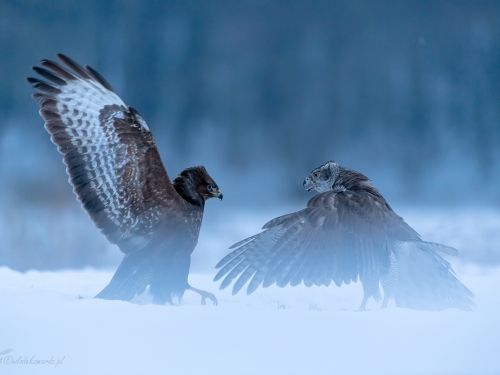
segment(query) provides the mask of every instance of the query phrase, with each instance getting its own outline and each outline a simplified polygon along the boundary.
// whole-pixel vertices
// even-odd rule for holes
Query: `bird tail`
[[[163,258],[153,257],[149,254],[138,252],[140,253],[127,254],[123,259],[108,286],[105,287],[95,298],[130,301],[137,295],[143,294],[149,285],[149,294],[153,299],[153,303],[159,304],[163,304],[167,303],[172,304],[180,302],[185,291],[189,286],[187,276],[189,272],[190,258],[186,257]]]
[[[98,294],[94,297],[97,298],[111,300],[120,300],[129,301],[133,299],[136,294],[138,295],[144,292],[150,281],[150,276],[151,270],[146,263],[135,254],[128,254],[123,259],[109,284]]]
[[[470,311],[476,306],[472,300],[474,295],[457,277],[450,264],[435,251],[451,253],[446,246],[422,241],[416,242],[409,241],[396,247],[394,251],[398,264],[398,283],[395,293],[395,301],[397,306],[418,310],[431,310],[438,311],[449,308],[457,308],[463,310]]]

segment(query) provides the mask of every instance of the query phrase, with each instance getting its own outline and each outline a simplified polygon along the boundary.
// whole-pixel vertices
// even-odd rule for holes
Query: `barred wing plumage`
[[[127,107],[109,84],[98,73],[88,66],[84,68],[64,55],[58,54],[65,67],[46,59],[41,61],[43,68],[35,66],[34,70],[46,79],[28,78],[28,82],[41,91],[32,95],[40,102],[40,114],[46,121],[45,126],[55,144],[63,155],[70,181],[79,200],[96,225],[112,243],[117,244],[124,253],[137,251],[145,247],[151,239],[155,228],[168,212],[182,206],[184,202],[176,192],[165,170],[152,135],[144,119],[132,107]]]
[[[260,285],[266,287],[274,283],[283,288],[288,284],[293,286],[304,282],[305,286],[318,285],[329,285],[332,281],[339,286],[343,283],[348,284],[352,281],[377,278],[380,269],[390,269],[390,250],[387,237],[403,240],[420,240],[419,235],[388,207],[383,199],[374,195],[347,190],[342,192],[326,192],[317,195],[310,200],[306,209],[274,219],[264,226],[265,231],[240,242],[231,247],[234,251],[221,260],[216,267],[221,269],[216,276],[214,282],[226,276],[221,285],[221,289],[226,287],[239,276],[233,287],[234,295],[250,280],[247,290],[248,295]]]

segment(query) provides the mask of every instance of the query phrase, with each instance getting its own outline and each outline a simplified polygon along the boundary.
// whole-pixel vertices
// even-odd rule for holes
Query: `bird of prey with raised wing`
[[[298,285],[303,282],[307,286],[318,285],[329,285],[332,281],[338,286],[360,280],[365,293],[359,309],[363,311],[370,296],[378,301],[380,297],[379,283],[384,290],[383,309],[393,297],[397,306],[420,310],[442,310],[448,308],[471,309],[474,305],[471,291],[459,281],[450,265],[440,254],[458,255],[457,249],[435,243],[423,241],[418,233],[396,214],[380,193],[365,175],[341,166],[332,160],[310,172],[303,184],[306,190],[320,192],[308,202],[306,209],[273,219],[263,226],[264,231],[235,244],[230,249],[235,249],[218,263],[216,268],[221,268],[213,280],[216,281],[225,276],[219,289],[227,287],[234,279],[233,294],[237,293],[248,281],[247,294],[252,293],[261,284],[265,287],[275,284],[281,287]]]
[[[118,245],[125,256],[109,284],[95,297],[112,300],[129,300],[148,289],[154,303],[165,304],[181,298],[186,290],[191,290],[201,295],[203,305],[208,297],[215,305],[217,301],[213,294],[191,287],[188,282],[191,255],[197,243],[206,200],[214,197],[223,198],[218,186],[202,166],[186,168],[172,182],[164,167],[152,134],[146,122],[136,110],[126,105],[104,78],[90,67],[82,67],[66,56],[57,54],[63,65],[49,60],[41,60],[41,66],[32,68],[46,80],[28,77],[28,82],[40,91],[32,95],[39,101],[41,116],[46,120],[45,127],[64,158],[70,183],[79,201],[95,224],[111,243]]]

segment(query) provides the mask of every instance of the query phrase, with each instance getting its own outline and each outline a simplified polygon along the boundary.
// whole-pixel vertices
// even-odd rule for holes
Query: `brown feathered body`
[[[48,81],[28,77],[28,82],[41,91],[33,95],[40,103],[40,114],[46,121],[45,127],[64,158],[70,182],[79,201],[102,233],[126,255],[110,283],[97,298],[129,300],[149,287],[156,303],[172,302],[174,296],[181,296],[189,286],[187,279],[190,263],[190,256],[196,245],[202,221],[205,200],[214,197],[223,197],[219,189],[204,167],[195,167],[184,170],[172,183],[163,165],[152,134],[146,122],[136,110],[125,105],[109,84],[98,73],[88,66],[83,68],[64,55],[57,55],[65,66],[43,59],[40,66],[33,69]]]
[[[153,297],[153,302],[158,304],[173,303],[181,298],[185,290],[189,288],[188,279],[191,255],[197,243],[202,222],[205,200],[198,190],[199,183],[204,184],[211,180],[203,167],[195,167],[184,170],[172,183],[177,193],[183,198],[182,209],[168,209],[163,218],[154,230],[148,243],[142,250],[126,254],[109,285],[95,297],[99,298],[110,299],[130,300],[136,295],[142,294],[149,285],[149,292]]]
[[[238,292],[248,281],[247,293],[251,293],[260,285],[266,287],[275,284],[281,287],[288,285],[294,286],[303,283],[307,286],[318,285],[329,285],[332,281],[338,286],[361,280],[365,294],[360,309],[364,310],[369,297],[380,299],[379,284],[384,288],[383,308],[387,306],[389,299],[394,298],[397,306],[423,310],[440,310],[453,307],[468,310],[475,306],[471,299],[473,295],[456,277],[450,265],[439,253],[458,254],[457,250],[447,246],[425,241],[393,210],[367,177],[360,173],[341,166],[334,162],[328,162],[311,172],[304,182],[304,187],[309,191],[315,190],[320,193],[310,199],[305,209],[276,218],[264,225],[264,232],[246,239],[232,246],[235,250],[222,259],[216,267],[221,268],[213,281],[225,277],[221,284],[221,289],[226,288],[234,279],[233,294]]]

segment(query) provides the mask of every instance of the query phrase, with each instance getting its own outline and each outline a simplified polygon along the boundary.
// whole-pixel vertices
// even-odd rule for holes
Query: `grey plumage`
[[[309,191],[317,190],[319,194],[310,199],[305,209],[276,218],[264,225],[263,232],[239,242],[230,248],[235,250],[222,259],[215,267],[220,269],[213,281],[223,278],[220,288],[225,288],[235,280],[233,294],[237,293],[248,282],[247,293],[252,293],[260,284],[264,287],[275,284],[281,287],[303,283],[307,286],[318,285],[329,285],[332,281],[338,286],[360,280],[365,294],[359,310],[364,310],[369,298],[380,299],[379,283],[385,292],[382,307],[386,307],[389,299],[394,298],[397,306],[425,310],[440,310],[453,307],[469,311],[474,305],[471,299],[473,295],[457,278],[450,265],[439,253],[458,255],[458,250],[444,245],[423,241],[418,233],[396,214],[367,177],[362,174],[330,161],[310,172],[304,182],[304,188]]]

